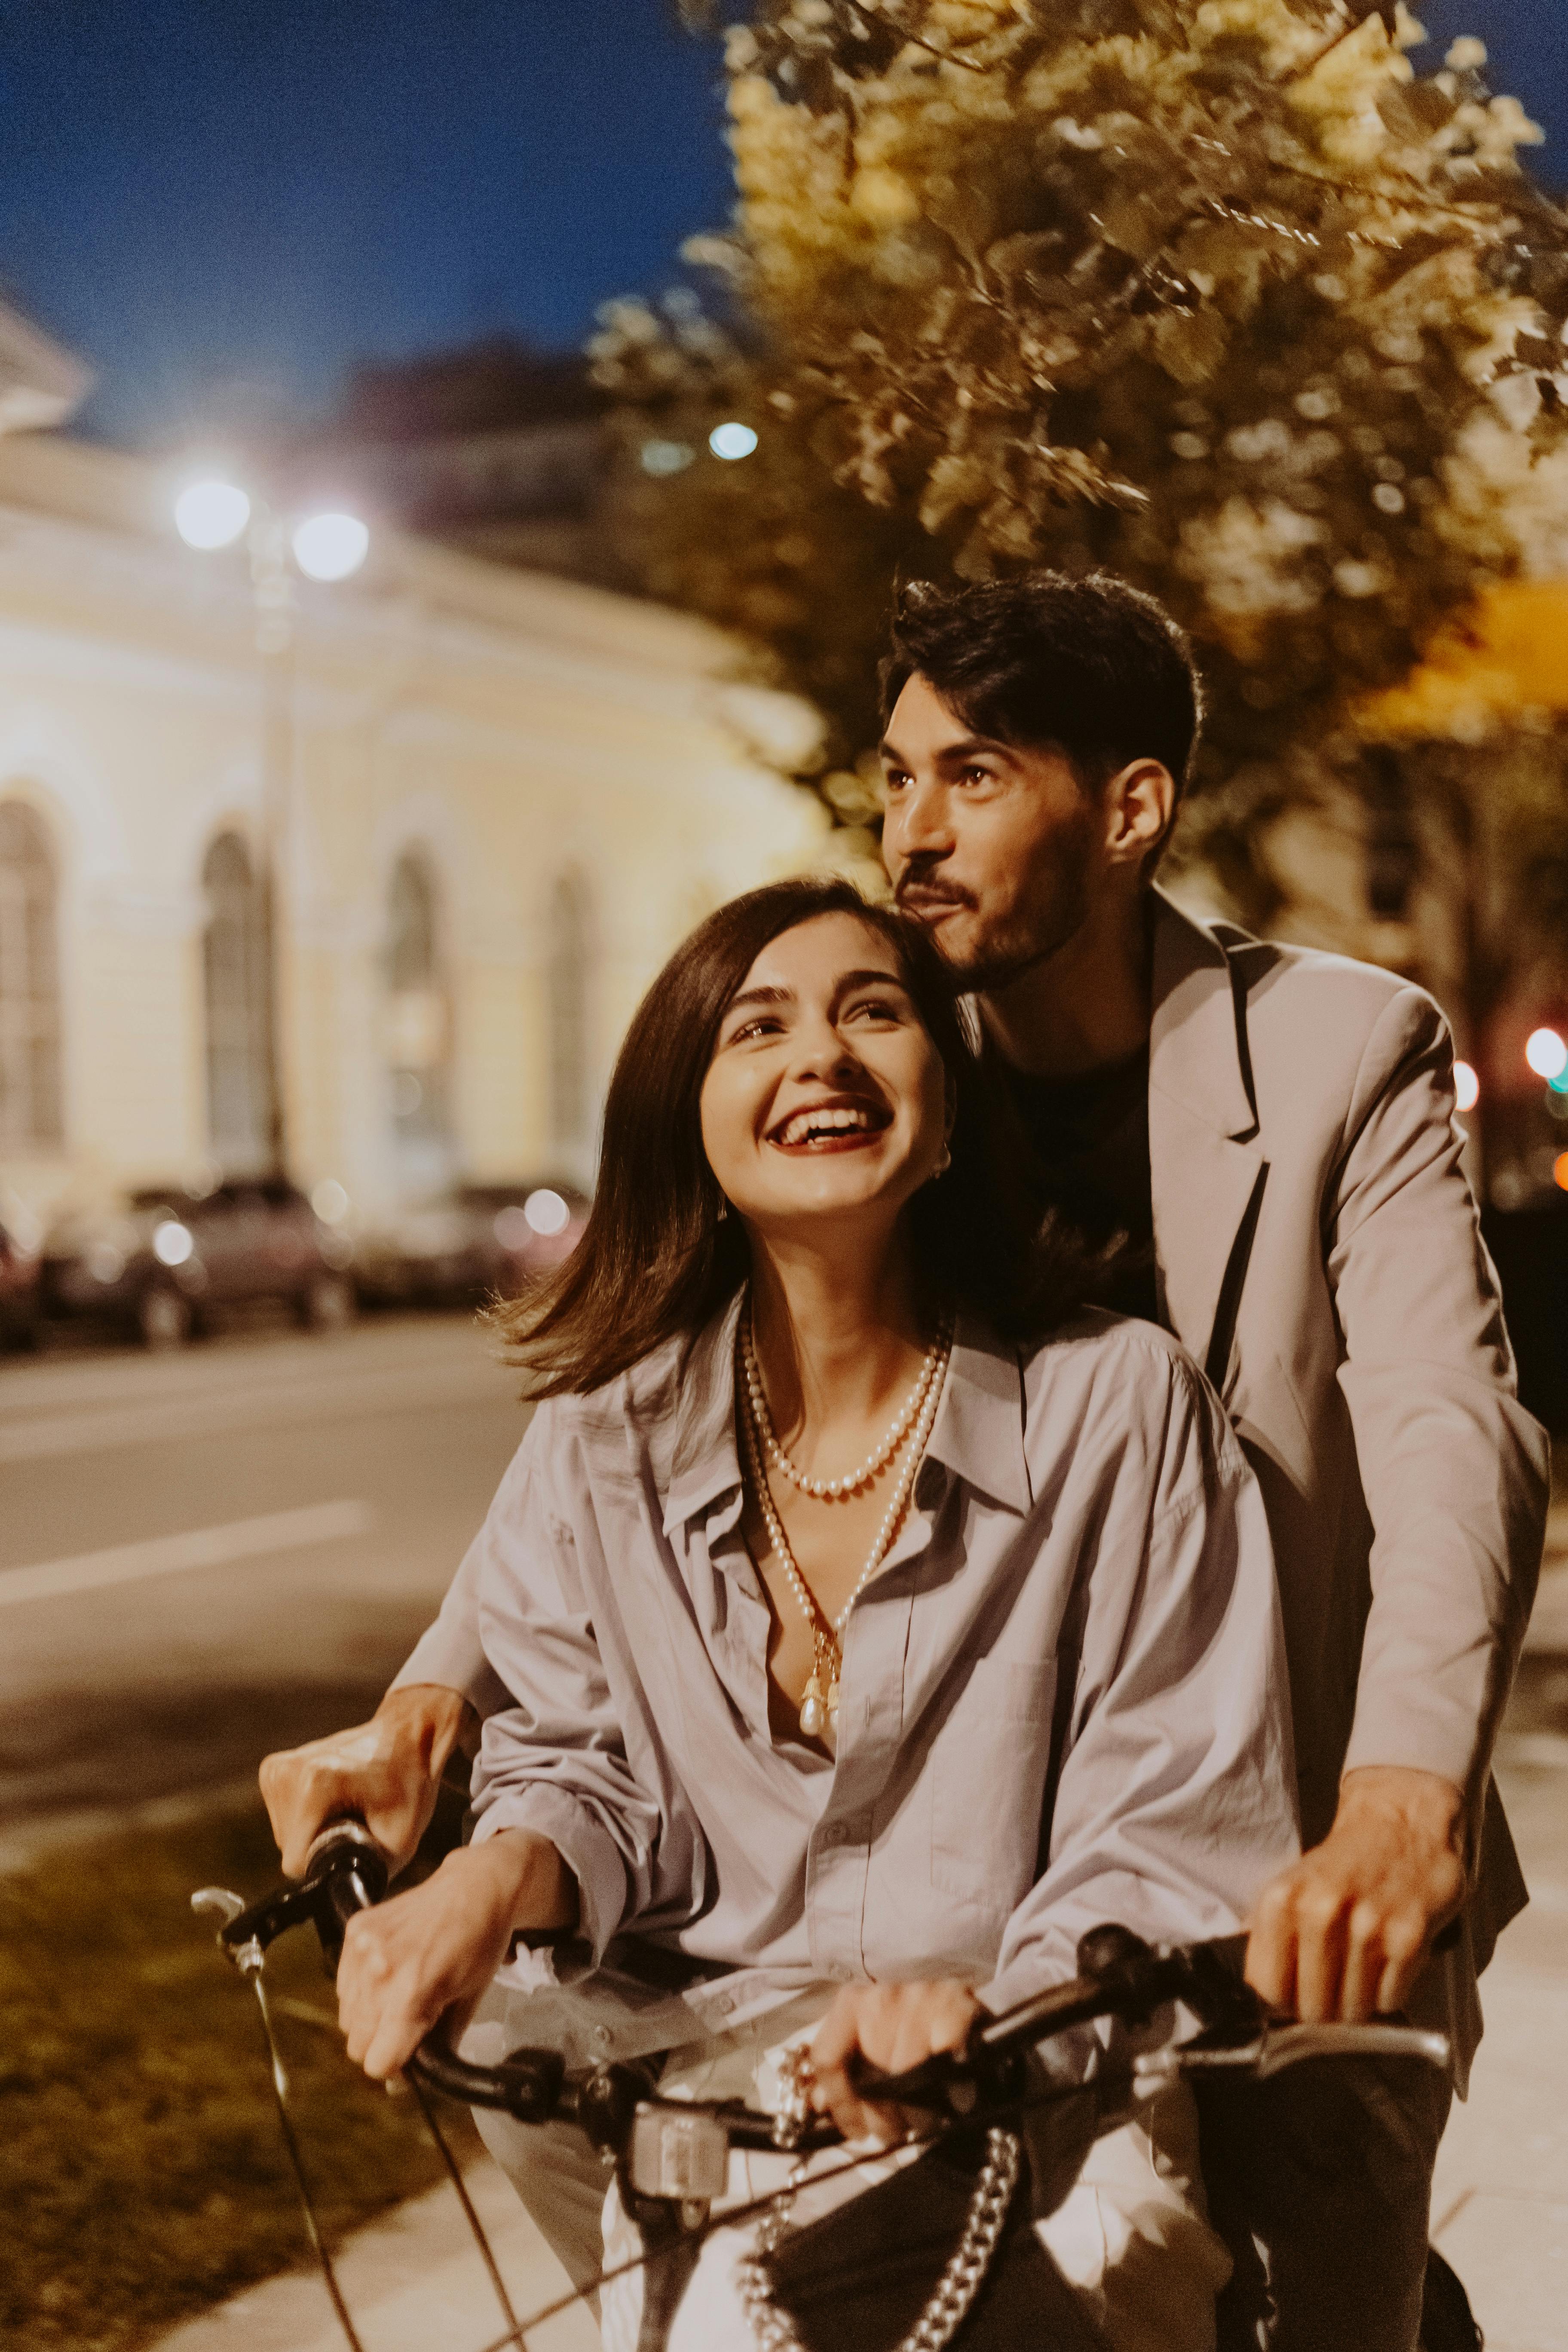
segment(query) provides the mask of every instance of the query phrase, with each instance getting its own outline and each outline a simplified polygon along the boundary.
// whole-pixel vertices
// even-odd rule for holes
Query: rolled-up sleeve
[[[1346,1770],[1373,1764],[1417,1768],[1446,1777],[1479,1801],[1534,1597],[1550,1489],[1546,1435],[1516,1399],[1514,1368],[1494,1273],[1483,1246],[1455,1121],[1451,1040],[1436,1005],[1412,988],[1391,1000],[1366,1045],[1348,1120],[1327,1260],[1346,1352],[1340,1372],[1373,1528],[1371,1596]]]
[[[1300,1853],[1287,1677],[1273,1559],[1261,1495],[1212,1392],[1194,1368],[1173,1357],[1157,1475],[1152,1482],[1136,1472],[1137,1448],[1121,1492],[1111,1496],[1088,1593],[1074,1677],[1057,1776],[1046,1870],[1008,1921],[994,1978],[980,1998],[996,2011],[1075,1973],[1077,1940],[1088,1928],[1115,1921],[1152,1941],[1183,1942],[1231,1934],[1242,1927],[1261,1885]]]
[[[578,1883],[583,1931],[597,1958],[626,1917],[647,1906],[660,1826],[660,1806],[640,1786],[630,1767],[578,1568],[577,1547],[566,1498],[576,1448],[548,1406],[542,1408],[500,1487],[474,1549],[479,1628],[485,1653],[507,1694],[507,1704],[487,1717],[474,1786],[475,1842],[514,1829],[528,1829],[553,1843]]]
[[[507,1692],[485,1655],[479,1622],[479,1589],[482,1553],[482,1536],[471,1545],[449,1587],[437,1618],[423,1635],[389,1687],[395,1689],[431,1684],[459,1692],[484,1719],[508,1704]]]

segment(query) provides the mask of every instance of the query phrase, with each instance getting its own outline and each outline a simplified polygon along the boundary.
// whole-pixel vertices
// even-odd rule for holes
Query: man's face
[[[889,719],[882,751],[887,798],[882,852],[899,905],[925,924],[947,962],[973,991],[996,991],[1056,952],[1074,936],[1087,918],[1103,856],[1104,813],[1059,751],[1008,746],[971,733],[923,676],[916,674],[906,683]]]

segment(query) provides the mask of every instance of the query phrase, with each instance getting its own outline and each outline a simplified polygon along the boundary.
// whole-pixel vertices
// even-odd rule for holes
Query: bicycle
[[[973,2312],[1020,2203],[1020,2126],[1042,2109],[1077,2103],[1075,2130],[1091,2139],[1174,2083],[1216,2069],[1242,2070],[1262,2078],[1313,2056],[1389,2055],[1448,2066],[1447,2037],[1394,2021],[1359,2025],[1284,2023],[1270,2017],[1216,1944],[1152,1948],[1119,1926],[1104,1925],[1079,1940],[1077,1977],[980,2024],[963,2053],[942,2054],[900,2076],[858,2068],[856,2085],[865,2098],[929,2116],[921,2150],[963,2152],[974,2175],[957,2245],[897,2352],[942,2352]],[[760,2245],[741,2265],[742,2296],[759,2352],[800,2352],[800,2336],[780,2294],[801,2294],[802,2251],[822,2256],[825,2224],[810,2223],[793,2244],[784,2221],[792,2189],[712,2212],[728,2189],[731,2149],[784,2152],[800,2160],[843,2143],[836,2127],[795,2097],[772,2115],[735,2101],[661,2097],[658,2059],[570,2068],[561,2052],[522,2045],[494,2065],[462,2059],[438,2025],[404,2071],[456,2189],[507,2325],[484,2352],[526,2351],[529,2333],[580,2298],[577,2289],[520,2322],[430,2096],[504,2111],[524,2124],[568,2121],[613,2164],[624,2208],[638,2231],[641,2253],[593,2283],[599,2286],[640,2267],[646,2275],[638,2352],[662,2352],[703,2242],[711,2231],[759,2220]],[[321,2232],[292,2119],[264,1981],[267,1951],[280,1934],[311,1926],[330,1972],[335,1969],[348,1920],[387,1893],[387,1862],[361,1823],[338,1821],[317,1840],[303,1880],[280,1885],[253,1906],[222,1887],[197,1890],[192,1907],[222,1914],[217,1943],[258,1994],[279,2120],[312,2248],[351,2352],[363,2352]],[[1105,2019],[1146,2031],[1162,2011],[1181,2009],[1197,2020],[1197,2032],[1135,2047],[1119,2072],[1066,2083],[1040,2070],[1042,2045]],[[1042,2247],[1024,2230],[1035,2255],[1033,2291],[1058,2289],[1052,2316],[1058,2352],[1097,2343]],[[881,2221],[891,2180],[846,2208],[868,2224]],[[1040,2341],[1037,2301],[1031,2304],[1030,2341]],[[847,2173],[873,2159],[847,2155]]]

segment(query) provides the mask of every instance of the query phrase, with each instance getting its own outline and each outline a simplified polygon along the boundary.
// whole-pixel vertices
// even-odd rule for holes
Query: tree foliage
[[[1518,152],[1538,136],[1517,100],[1488,92],[1479,43],[1458,42],[1436,70],[1413,71],[1419,26],[1391,0],[760,0],[727,41],[738,206],[729,231],[693,241],[691,257],[722,273],[721,319],[615,305],[595,347],[599,374],[624,400],[631,516],[658,590],[752,632],[838,721],[841,752],[865,743],[868,660],[896,566],[980,577],[1037,562],[1110,566],[1161,593],[1196,635],[1213,690],[1210,781],[1321,736],[1357,697],[1405,676],[1436,627],[1488,580],[1563,565],[1568,555],[1568,222],[1521,170]],[[695,453],[722,415],[749,418],[763,436],[756,457],[730,468],[702,456],[660,481],[636,470],[649,431]]]

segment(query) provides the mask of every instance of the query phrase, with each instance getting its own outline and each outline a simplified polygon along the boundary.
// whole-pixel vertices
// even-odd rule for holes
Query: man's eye
[[[908,786],[912,781],[906,772],[887,769],[884,772],[884,786],[889,793],[901,790]]]
[[[971,764],[964,767],[961,772],[961,780],[966,782],[984,783],[993,781],[993,772],[984,767]]]

